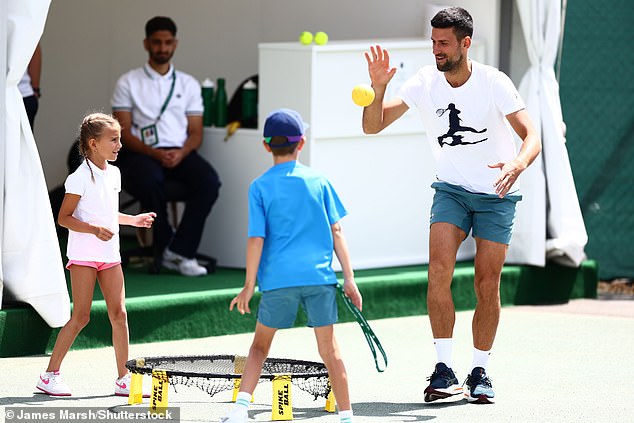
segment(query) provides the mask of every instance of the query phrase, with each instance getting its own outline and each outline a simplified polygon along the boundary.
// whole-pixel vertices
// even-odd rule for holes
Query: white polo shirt
[[[107,241],[99,240],[94,234],[77,232],[70,230],[67,247],[67,255],[70,260],[91,261],[111,263],[121,262],[119,240],[119,222],[118,218],[119,194],[121,190],[121,177],[119,169],[115,166],[108,164],[105,170],[99,168],[91,162],[90,169],[84,160],[76,171],[67,177],[65,184],[66,193],[79,195],[81,197],[73,214],[75,218],[81,221],[108,228],[114,233],[113,237]],[[94,176],[94,182],[91,177],[91,168]]]
[[[146,63],[143,67],[131,70],[120,77],[116,84],[111,103],[113,111],[128,111],[132,113],[132,134],[141,139],[141,128],[156,124],[158,136],[158,143],[152,146],[155,148],[164,147],[182,147],[187,139],[187,116],[203,116],[203,106],[200,83],[191,75],[175,70],[172,64],[169,70],[165,75],[159,74]],[[170,93],[173,82],[174,88],[168,104],[161,116],[160,111]]]

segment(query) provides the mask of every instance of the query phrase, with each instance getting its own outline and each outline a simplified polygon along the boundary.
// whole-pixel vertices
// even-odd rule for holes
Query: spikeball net
[[[126,366],[132,373],[152,375],[153,370],[163,370],[168,377],[169,384],[173,386],[180,385],[197,388],[212,396],[220,392],[233,389],[240,378],[246,361],[245,357],[234,355],[207,355],[205,356],[171,356],[139,358],[127,361]],[[318,397],[328,398],[331,389],[327,369],[323,363],[289,359],[267,358],[263,365],[260,382],[279,378],[281,374],[290,379],[291,383],[300,389],[314,396],[315,401]]]

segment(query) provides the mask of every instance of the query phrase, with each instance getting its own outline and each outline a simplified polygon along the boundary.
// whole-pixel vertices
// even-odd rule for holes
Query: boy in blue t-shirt
[[[299,305],[306,311],[309,326],[314,328],[319,352],[327,368],[338,408],[341,422],[352,423],[352,411],[349,396],[346,370],[334,334],[333,325],[338,320],[336,297],[337,280],[331,265],[334,251],[342,267],[345,293],[360,310],[362,306],[362,298],[355,282],[346,241],[339,222],[347,213],[332,186],[324,176],[297,161],[305,142],[305,125],[298,112],[281,108],[269,114],[264,126],[264,148],[272,154],[274,166],[252,182],[249,191],[249,219],[246,264],[245,288],[231,301],[230,310],[236,307],[241,314],[250,313],[249,302],[253,295],[257,278],[261,295],[254,338],[242,376],[239,393],[233,411],[221,421],[229,423],[247,422],[249,404],[276,331],[293,325]]]

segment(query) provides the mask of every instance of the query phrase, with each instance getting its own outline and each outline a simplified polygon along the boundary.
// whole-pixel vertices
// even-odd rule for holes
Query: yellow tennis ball
[[[321,31],[320,31],[316,33],[314,39],[316,44],[319,45],[323,45],[327,43],[328,41],[328,36],[325,32]]]
[[[374,101],[375,97],[375,93],[372,87],[366,84],[359,84],[354,87],[352,91],[352,99],[355,104],[359,106],[364,107],[369,106]]]
[[[311,32],[305,31],[300,34],[299,39],[300,43],[304,45],[308,45],[312,43],[313,39],[313,35]]]

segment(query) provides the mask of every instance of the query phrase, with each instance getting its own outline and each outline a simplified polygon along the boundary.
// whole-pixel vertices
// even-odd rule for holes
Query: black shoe
[[[464,383],[467,387],[467,391],[465,392],[465,396],[470,403],[483,404],[489,404],[494,403],[495,394],[492,385],[491,379],[486,374],[485,370],[481,367],[475,367],[467,378]]]
[[[452,369],[447,367],[444,363],[437,363],[434,371],[431,376],[427,380],[431,382],[424,392],[425,393],[424,402],[431,402],[439,399],[443,399],[463,393],[463,389],[460,385]]]

